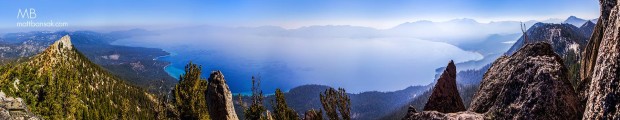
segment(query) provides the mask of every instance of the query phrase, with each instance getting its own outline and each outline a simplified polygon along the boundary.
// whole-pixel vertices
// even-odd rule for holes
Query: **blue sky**
[[[460,18],[472,18],[482,22],[506,20],[541,20],[551,18],[559,18],[563,19],[571,15],[589,19],[597,17],[598,13],[598,0],[592,0],[203,0],[199,1],[141,0],[56,0],[12,0],[0,2],[0,27],[7,27],[14,26],[15,22],[20,20],[16,19],[18,9],[35,8],[38,16],[36,20],[48,21],[49,20],[69,22],[72,26],[113,26],[136,25],[191,25],[202,24],[232,26],[251,26],[274,25],[289,28],[312,25],[341,24],[365,26],[381,28],[388,28],[404,22],[410,22],[420,20],[443,21]]]

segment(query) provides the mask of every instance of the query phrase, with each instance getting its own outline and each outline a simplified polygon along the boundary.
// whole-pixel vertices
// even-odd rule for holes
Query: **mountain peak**
[[[65,48],[70,50],[73,49],[73,45],[72,45],[70,36],[68,35],[66,35],[64,36],[50,46],[50,48],[54,47],[59,48]]]
[[[581,26],[580,27],[580,28],[584,28],[584,26],[587,27],[592,27],[593,30],[593,28],[596,24],[593,22],[589,20],[586,22]]]
[[[579,18],[575,16],[571,16],[567,18],[563,23],[568,23],[578,27],[583,25],[587,20],[585,20],[581,18]]]
[[[569,16],[568,19],[580,19],[575,16]]]
[[[34,114],[42,115],[46,119],[78,119],[85,115],[84,119],[155,119],[150,116],[144,116],[155,114],[154,110],[149,108],[155,105],[156,99],[152,94],[148,93],[141,89],[129,84],[109,73],[104,69],[90,61],[87,57],[81,54],[78,50],[73,48],[70,36],[65,35],[50,46],[44,51],[32,57],[27,61],[17,64],[12,67],[0,71],[0,83],[20,83],[14,86],[0,86],[7,94],[46,105],[34,104],[29,104],[27,108],[38,108],[33,110]],[[53,110],[57,110],[62,108],[82,112],[56,111],[43,111],[40,109]],[[37,98],[23,96],[34,96],[43,95],[40,93],[50,93]],[[23,86],[37,86],[36,90],[28,90],[31,88]],[[29,71],[17,73],[5,71]],[[65,106],[58,107],[61,104]],[[91,113],[100,113],[98,114],[89,114]],[[18,81],[29,81],[27,82],[21,82]]]

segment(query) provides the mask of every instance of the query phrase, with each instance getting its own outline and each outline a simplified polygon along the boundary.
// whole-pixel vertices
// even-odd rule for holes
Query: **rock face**
[[[233,105],[232,92],[231,94],[223,74],[219,71],[213,71],[209,77],[209,84],[207,87],[207,94],[206,96],[207,100],[207,104],[209,107],[209,114],[211,119],[218,120],[238,120],[236,112],[235,114],[235,109]]]
[[[452,113],[443,113],[435,111],[426,111],[418,113],[413,113],[413,115],[409,115],[402,119],[405,120],[480,120],[484,119],[484,115],[482,114],[466,111],[462,112]]]
[[[454,61],[450,61],[448,65],[436,83],[432,93],[427,102],[424,108],[424,111],[436,111],[446,113],[452,113],[466,110],[463,103],[458,91],[456,84],[456,68],[453,62]]]
[[[553,50],[550,44],[542,43],[528,44],[522,48],[510,57],[504,56],[495,61],[482,80],[481,85],[470,106],[469,111],[485,114],[486,118],[493,119],[580,119],[582,109],[579,104],[577,96],[567,79],[566,73],[567,69],[563,66],[563,61]]]
[[[0,119],[5,120],[39,120],[40,118],[34,115],[29,111],[24,103],[21,98],[18,98],[8,97],[4,94],[6,93],[0,91]]]
[[[236,114],[234,109],[232,96],[231,92],[221,71],[215,71],[210,74],[206,95],[208,107],[209,114],[211,119],[218,120],[237,120],[238,118]]]
[[[582,81],[580,84],[580,91],[585,91],[588,89],[591,77],[595,66],[597,61],[597,57],[599,52],[599,47],[603,38],[604,34],[606,33],[606,29],[610,23],[609,22],[610,15],[611,9],[615,6],[617,1],[613,0],[599,0],[601,6],[600,11],[601,15],[598,20],[593,32],[587,45],[582,54],[583,57],[580,62],[581,64],[580,70],[580,74]]]
[[[601,0],[601,16],[599,20],[600,24],[596,26],[595,32],[593,35],[593,42],[590,42],[594,47],[583,53],[586,55],[594,57],[585,61],[590,62],[582,67],[586,68],[591,68],[583,70],[583,73],[591,76],[584,76],[584,79],[590,79],[589,83],[585,89],[583,95],[587,99],[586,108],[584,114],[584,119],[620,119],[620,75],[619,70],[620,66],[620,28],[619,9],[616,0]]]

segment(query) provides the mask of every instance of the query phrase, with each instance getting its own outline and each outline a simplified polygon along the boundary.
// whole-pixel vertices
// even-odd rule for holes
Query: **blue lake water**
[[[256,69],[260,67],[247,67],[243,65],[233,64],[230,63],[231,60],[228,58],[220,56],[217,54],[213,54],[207,51],[191,51],[177,50],[175,51],[165,50],[172,54],[166,56],[162,56],[155,59],[168,62],[170,62],[170,64],[163,68],[168,74],[178,80],[180,75],[184,74],[184,68],[190,61],[196,64],[201,65],[202,69],[202,77],[207,79],[212,71],[219,70],[223,72],[229,86],[231,90],[234,94],[251,95],[251,77],[258,74],[250,71],[260,71]],[[275,79],[279,79],[286,75],[280,74],[269,75],[261,75],[261,88],[266,95],[274,94],[273,93],[277,87],[287,92],[290,88],[281,84],[288,84],[285,82],[271,82]],[[272,71],[275,69],[269,69],[265,71]],[[221,62],[223,61],[229,61],[227,62]],[[285,71],[280,73],[286,73]]]

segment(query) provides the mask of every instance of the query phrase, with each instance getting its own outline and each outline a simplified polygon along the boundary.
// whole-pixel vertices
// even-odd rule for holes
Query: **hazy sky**
[[[484,22],[503,20],[541,20],[551,18],[559,18],[563,19],[571,15],[589,19],[597,17],[598,9],[598,0],[197,0],[193,1],[161,0],[36,0],[11,0],[0,2],[0,27],[14,27],[16,21],[24,21],[16,18],[18,9],[35,8],[37,15],[36,21],[58,21],[67,22],[72,26],[112,26],[141,25],[149,26],[156,25],[189,25],[202,24],[232,26],[251,26],[274,25],[289,28],[296,28],[301,26],[334,24],[339,25],[354,25],[381,28],[389,28],[404,22],[409,22],[421,20],[444,21],[459,18],[471,18]]]

